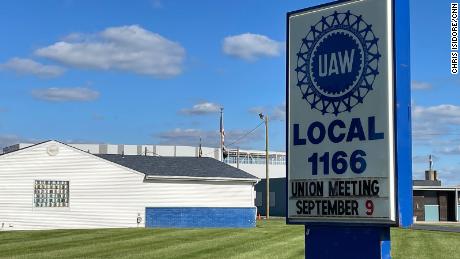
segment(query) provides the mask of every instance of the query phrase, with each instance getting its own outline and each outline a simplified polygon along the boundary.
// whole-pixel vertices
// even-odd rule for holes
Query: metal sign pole
[[[411,82],[410,75],[410,15],[409,0],[393,0],[394,10],[394,25],[395,49],[394,53],[395,57],[395,79],[394,77],[396,101],[395,103],[396,123],[396,156],[397,204],[399,212],[399,226],[404,227],[410,227],[413,223],[413,202],[412,179],[412,144],[411,121],[411,97],[410,86]]]
[[[367,258],[371,259],[376,258],[380,258],[384,259],[391,258],[390,227],[355,227],[333,226],[316,226],[310,227],[306,226],[305,247],[305,258],[337,258],[346,259]]]

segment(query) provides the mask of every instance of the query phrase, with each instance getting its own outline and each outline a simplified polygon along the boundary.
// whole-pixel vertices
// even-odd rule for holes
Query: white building
[[[137,155],[177,157],[198,157],[200,152],[199,147],[185,146],[146,145],[127,145],[105,144],[74,144],[72,143],[68,145],[93,154],[114,154]],[[239,150],[231,149],[228,153],[228,157],[223,161],[228,164],[243,170],[261,179],[266,179],[265,158],[265,151],[257,150]],[[286,169],[285,164],[286,160],[286,156],[285,152],[277,152],[271,151],[269,154],[269,178],[282,178],[286,177]],[[219,160],[221,156],[220,148],[202,147],[202,152],[203,157],[211,157]],[[30,143],[20,143],[3,149],[4,153],[13,151],[33,145]]]
[[[255,225],[254,187],[258,179],[252,175],[211,158],[185,157],[166,157],[144,156],[125,148],[121,154],[92,154],[56,141],[48,141],[31,146],[12,148],[6,153],[0,156],[0,231],[11,230],[80,228],[168,227],[251,227]],[[159,149],[151,151],[162,153],[167,151]],[[176,148],[167,152],[177,152]]]

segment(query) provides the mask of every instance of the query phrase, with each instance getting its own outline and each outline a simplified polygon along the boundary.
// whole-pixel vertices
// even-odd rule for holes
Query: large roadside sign
[[[391,0],[356,0],[337,3],[294,12],[288,14],[287,71],[287,140],[288,162],[287,175],[288,223],[362,223],[391,225],[397,223],[397,213],[395,183],[395,106],[394,98],[393,9]]]

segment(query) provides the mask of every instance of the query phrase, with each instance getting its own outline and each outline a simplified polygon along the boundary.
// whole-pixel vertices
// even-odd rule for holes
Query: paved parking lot
[[[456,223],[452,222],[453,223],[445,223],[438,224],[432,223],[414,224],[411,229],[422,230],[436,231],[455,232],[460,233],[460,223]]]

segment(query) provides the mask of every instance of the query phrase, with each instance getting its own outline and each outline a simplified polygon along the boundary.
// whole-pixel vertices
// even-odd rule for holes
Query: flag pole
[[[200,136],[199,148],[198,155],[201,159],[202,155],[202,140]]]
[[[223,163],[223,159],[224,143],[224,133],[223,116],[223,107],[221,107],[220,110],[220,159]]]

